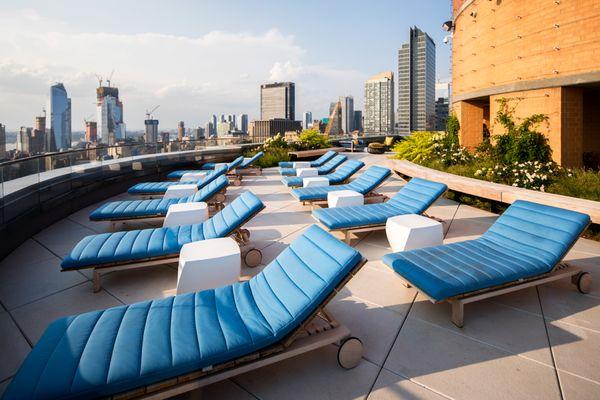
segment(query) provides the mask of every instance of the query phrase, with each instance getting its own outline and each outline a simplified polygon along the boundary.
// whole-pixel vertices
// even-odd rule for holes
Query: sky
[[[409,27],[418,26],[432,37],[436,45],[436,73],[438,79],[448,81],[450,49],[443,41],[445,33],[440,25],[450,18],[450,0],[217,0],[178,0],[162,1],[104,0],[100,2],[84,0],[23,0],[0,3],[0,122],[10,130],[32,125],[47,102],[50,84],[62,81],[72,99],[72,126],[74,131],[83,130],[85,117],[95,119],[95,89],[98,84],[97,75],[108,77],[114,69],[112,85],[118,85],[128,131],[142,129],[146,110],[160,105],[153,116],[160,120],[160,129],[175,129],[178,121],[183,120],[187,127],[203,126],[212,114],[248,114],[250,120],[260,118],[260,84],[275,81],[293,81],[296,85],[296,119],[300,120],[304,111],[312,111],[314,118],[325,118],[330,102],[343,95],[353,95],[356,109],[363,108],[364,81],[377,73],[390,70],[397,74],[397,50],[408,38]]]

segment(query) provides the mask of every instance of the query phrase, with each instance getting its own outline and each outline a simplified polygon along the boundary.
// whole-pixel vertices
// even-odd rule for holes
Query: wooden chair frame
[[[164,399],[185,393],[238,375],[259,368],[335,343],[342,341],[350,336],[350,331],[344,326],[339,324],[328,312],[325,308],[328,304],[342,289],[353,276],[363,267],[367,260],[363,258],[356,265],[333,290],[327,298],[294,330],[279,342],[269,347],[227,362],[207,367],[201,370],[135,389],[112,396],[112,399]]]

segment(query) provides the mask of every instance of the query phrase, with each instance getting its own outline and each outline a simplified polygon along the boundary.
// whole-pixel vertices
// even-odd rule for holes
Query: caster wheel
[[[218,203],[223,203],[225,200],[225,195],[221,193],[219,193],[215,195],[214,200]]]
[[[355,367],[359,364],[362,357],[363,351],[363,347],[362,343],[359,338],[354,337],[350,337],[343,340],[338,350],[337,357],[338,364],[345,369],[351,369]]]
[[[587,272],[582,272],[577,275],[575,285],[576,283],[577,289],[580,293],[585,294],[589,293],[591,288],[592,279],[591,275]]]
[[[262,260],[262,254],[260,250],[256,249],[252,249],[245,253],[244,258],[244,263],[250,268],[254,268],[258,266],[261,262]]]

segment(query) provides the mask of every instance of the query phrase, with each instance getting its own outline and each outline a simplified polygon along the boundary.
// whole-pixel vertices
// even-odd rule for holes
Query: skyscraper
[[[217,116],[213,114],[212,117],[212,124],[213,130],[212,130],[209,132],[207,132],[207,135],[211,135],[216,134],[216,128],[218,120],[217,121]]]
[[[215,128],[214,127],[213,122],[207,122],[205,126],[205,138],[208,138],[216,134],[215,132]],[[213,115],[213,118],[214,116],[216,121],[216,116]]]
[[[295,118],[295,84],[292,82],[283,82],[279,83],[265,84],[261,85],[261,120],[281,119],[294,120]]]
[[[159,120],[155,119],[146,119],[144,122],[145,128],[144,139],[145,143],[156,143],[158,140],[158,132]]]
[[[305,129],[309,129],[309,128],[312,124],[313,120],[312,119],[312,112],[308,111],[303,113],[303,128]]]
[[[358,110],[355,110],[354,113],[354,130],[356,130],[360,132],[363,132],[363,118],[362,111]]]
[[[30,142],[30,152],[43,152],[47,148],[46,125],[46,116],[44,110],[44,115],[35,117],[35,124],[34,129],[32,132],[32,139]]]
[[[237,116],[236,126],[237,130],[248,133],[248,115],[246,114],[241,114]]]
[[[184,136],[185,136],[185,126],[184,121],[179,121],[177,128],[178,135],[177,138],[178,141],[182,141]]]
[[[446,128],[446,124],[449,114],[449,102],[447,97],[439,97],[435,103],[435,130],[440,131],[444,131]]]
[[[50,134],[46,137],[47,142],[45,147],[49,151],[56,151],[62,149],[67,149],[71,147],[71,99],[68,97],[66,89],[62,83],[58,83],[50,87],[50,102],[49,106],[50,114]]]
[[[16,149],[24,153],[30,153],[30,142],[32,134],[32,128],[29,127],[21,126],[17,138]]]
[[[123,105],[119,98],[119,91],[117,87],[103,86],[96,88],[97,96],[97,108],[98,136],[99,140],[112,146],[117,140],[125,138],[126,134],[123,116]]]
[[[325,131],[326,134],[331,135],[339,135],[342,131],[342,119],[341,110],[342,106],[340,101],[330,103],[329,116],[327,125]]]
[[[435,126],[435,43],[427,34],[416,27],[412,27],[409,33],[409,41],[403,44],[398,53],[398,129],[400,134],[407,134],[412,131],[433,130]]]
[[[393,94],[394,90],[393,72],[389,71],[375,75],[365,82],[364,127],[365,133],[389,133],[393,132],[394,122],[394,98]]]
[[[85,141],[89,143],[96,143],[97,141],[97,122],[93,121],[85,121]]]
[[[345,134],[351,133],[354,129],[354,102],[352,96],[340,96],[339,100],[341,107],[341,129]]]
[[[4,160],[6,157],[6,132],[5,127],[4,125],[0,123],[0,160]]]

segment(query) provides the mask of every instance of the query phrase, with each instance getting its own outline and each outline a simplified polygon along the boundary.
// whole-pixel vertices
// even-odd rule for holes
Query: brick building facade
[[[549,139],[555,161],[566,166],[583,166],[586,152],[595,157],[600,156],[600,7],[600,0],[527,0],[453,0],[454,21],[452,71],[453,78],[452,107],[461,124],[461,143],[472,148],[481,142],[486,127],[492,135],[502,131],[493,120],[498,107],[497,98],[507,98],[511,106],[516,106],[515,115],[520,118],[541,112],[549,117],[548,123],[540,125],[540,129]]]

